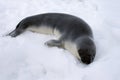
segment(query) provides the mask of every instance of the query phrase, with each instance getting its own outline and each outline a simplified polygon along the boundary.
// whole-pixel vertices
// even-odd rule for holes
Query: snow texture
[[[64,0],[0,0],[0,54],[0,80],[120,80],[120,26],[120,4],[119,6],[120,1],[118,0]],[[74,15],[79,17],[85,20],[91,27],[93,31],[94,35],[94,37],[97,48],[96,58],[95,58],[94,62],[89,65],[85,65],[76,61],[76,59],[67,51],[56,47],[50,48],[44,45],[45,42],[55,37],[50,35],[46,35],[35,33],[33,33],[28,31],[19,36],[15,38],[12,38],[8,36],[3,36],[6,34],[10,32],[15,28],[19,21],[28,16],[44,13],[48,13],[46,12],[55,12],[66,13]]]

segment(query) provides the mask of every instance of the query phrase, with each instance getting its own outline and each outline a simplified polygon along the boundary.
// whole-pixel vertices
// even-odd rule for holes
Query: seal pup
[[[94,60],[96,52],[96,48],[93,39],[93,34],[91,29],[87,23],[81,19],[75,16],[67,14],[61,13],[46,13],[38,15],[28,17],[23,19],[23,20],[19,22],[15,30],[8,34],[9,35],[12,37],[15,37],[19,35],[27,30],[44,34],[50,34],[58,36],[58,40],[52,40],[48,41],[45,43],[46,45],[51,47],[55,46],[60,47],[66,49],[72,53],[76,58],[86,64],[90,64]]]

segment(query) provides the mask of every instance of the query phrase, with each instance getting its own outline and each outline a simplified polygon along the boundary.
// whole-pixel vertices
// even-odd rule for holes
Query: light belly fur
[[[71,42],[72,41],[65,41],[64,44],[65,49],[67,49],[70,53],[71,51],[72,55],[76,56],[79,60],[80,58],[80,57],[77,50],[76,44]]]
[[[50,28],[46,26],[30,26],[27,30],[34,32],[40,33],[43,34],[53,34],[53,30]]]
[[[61,36],[60,32],[56,29],[54,29],[54,30],[49,27],[45,26],[30,26],[27,30],[29,31],[36,32],[41,34],[54,35],[58,38],[62,37]]]

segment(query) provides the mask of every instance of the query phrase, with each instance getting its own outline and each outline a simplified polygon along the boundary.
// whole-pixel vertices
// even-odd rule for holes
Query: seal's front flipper
[[[58,40],[50,40],[48,41],[44,44],[50,47],[54,47],[55,46],[61,48],[62,46],[62,42]]]

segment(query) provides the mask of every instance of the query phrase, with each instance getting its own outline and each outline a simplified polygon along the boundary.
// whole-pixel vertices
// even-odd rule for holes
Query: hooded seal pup
[[[50,34],[58,36],[58,40],[52,40],[48,41],[45,43],[46,45],[51,47],[55,46],[63,48],[69,51],[79,60],[86,64],[90,64],[94,60],[96,52],[96,49],[95,44],[93,40],[93,34],[91,29],[88,24],[81,19],[75,16],[67,14],[61,13],[45,13],[43,14],[32,16],[25,18],[21,21],[20,21],[16,27],[16,29],[10,33],[8,35],[12,37],[15,37],[19,35],[27,30],[44,34]]]

